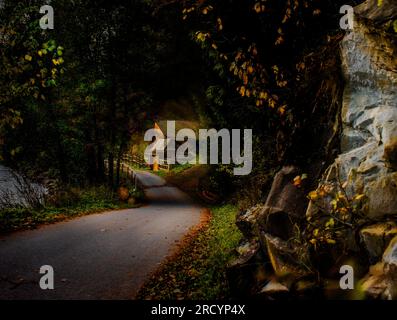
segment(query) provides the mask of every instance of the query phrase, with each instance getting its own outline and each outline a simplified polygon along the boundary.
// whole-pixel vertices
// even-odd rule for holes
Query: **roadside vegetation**
[[[134,201],[127,201],[120,198],[120,195],[115,193],[106,186],[94,186],[83,188],[72,187],[55,194],[57,195],[48,196],[44,204],[33,207],[18,205],[11,207],[0,209],[0,233],[12,232],[13,231],[36,228],[41,225],[53,223],[81,216],[110,210],[123,209],[137,207],[144,202],[144,194],[141,190],[126,183],[125,191],[126,189],[130,199],[134,199]]]
[[[242,236],[235,224],[235,219],[237,211],[236,207],[232,205],[219,205],[211,208],[211,214],[208,220],[203,222],[199,228],[193,231],[184,240],[181,245],[180,250],[165,263],[149,280],[141,290],[138,295],[138,299],[159,299],[163,300],[172,299],[217,299],[230,298],[230,291],[227,281],[226,272],[227,264],[235,255],[235,249],[239,243]]]
[[[22,179],[17,180],[15,187],[18,195],[22,202],[16,203],[7,200],[7,194],[2,193],[0,201],[0,233],[3,233],[27,229],[32,229],[44,224],[53,223],[69,219],[94,213],[98,213],[111,210],[133,208],[140,206],[145,201],[144,192],[124,175],[121,175],[120,182],[120,187],[116,192],[104,185],[79,187],[71,186],[67,187],[63,186],[62,190],[57,189],[51,190],[41,199],[41,195],[32,193],[27,181]]]

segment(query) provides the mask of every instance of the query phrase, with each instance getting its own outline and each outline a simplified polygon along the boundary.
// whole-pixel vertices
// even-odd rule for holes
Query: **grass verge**
[[[141,289],[137,297],[139,299],[154,299],[158,300],[175,299],[187,299],[191,300],[202,299],[206,300],[213,299],[225,299],[230,298],[230,294],[226,276],[226,268],[227,264],[235,255],[234,251],[241,239],[242,235],[235,225],[236,207],[229,205],[224,205],[211,208],[211,219],[202,225],[200,229],[186,237],[177,253],[165,262],[158,272],[156,272]]]
[[[0,210],[0,233],[4,233],[9,232],[26,229],[33,229],[40,225],[45,224],[53,223],[80,216],[111,210],[130,208],[138,206],[138,204],[132,206],[125,202],[119,201],[116,196],[105,187],[92,187],[87,189],[74,189],[70,192],[66,193],[61,202],[57,205],[48,205],[38,209],[22,208],[12,208]]]

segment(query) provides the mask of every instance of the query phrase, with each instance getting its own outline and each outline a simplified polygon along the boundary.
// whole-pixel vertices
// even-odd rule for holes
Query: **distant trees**
[[[104,181],[104,159],[108,158],[110,166],[108,184],[113,187],[119,185],[120,158],[128,147],[131,134],[143,124],[142,113],[153,97],[153,80],[159,68],[158,57],[164,51],[166,38],[152,15],[151,1],[114,2],[86,0],[69,1],[55,0],[51,2],[55,13],[55,30],[41,30],[39,26],[41,1],[30,1],[28,5],[7,0],[1,14],[0,40],[2,47],[0,54],[0,64],[2,71],[0,75],[0,142],[2,159],[11,165],[58,178],[65,183],[100,183]]]

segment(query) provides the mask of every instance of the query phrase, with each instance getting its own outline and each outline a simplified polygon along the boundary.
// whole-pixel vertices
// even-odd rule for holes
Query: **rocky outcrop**
[[[299,168],[292,166],[285,166],[275,176],[265,204],[255,206],[237,215],[236,224],[247,240],[237,250],[239,257],[229,265],[228,277],[230,285],[237,296],[243,293],[257,294],[267,298],[283,296],[301,279],[311,273],[302,262],[308,260],[308,251],[289,240],[294,237],[294,224],[304,220],[308,200],[304,186],[294,186],[294,178],[302,173]],[[274,277],[273,281],[269,281],[269,277]]]
[[[268,299],[278,299],[282,298],[289,293],[289,289],[284,285],[274,280],[270,280],[261,290],[259,293],[260,296],[263,296]]]
[[[378,223],[364,228],[360,231],[360,236],[368,254],[369,259],[370,263],[375,263],[379,261],[382,255],[390,242],[397,234],[397,227],[396,223],[392,222],[386,222],[382,223]]]
[[[280,238],[287,241],[292,235],[293,231],[293,222],[304,219],[308,201],[306,195],[306,190],[302,186],[298,187],[294,186],[293,182],[294,178],[301,174],[301,169],[293,166],[285,166],[275,175],[270,192],[269,193],[265,204],[257,216],[257,220],[259,227],[263,232]]]
[[[341,112],[340,151],[335,160],[324,172],[320,186],[311,196],[312,202],[307,201],[308,190],[302,185],[293,185],[294,177],[301,175],[303,171],[293,166],[285,166],[276,174],[265,204],[260,205],[239,214],[237,225],[247,238],[257,240],[259,245],[258,252],[262,252],[262,264],[270,267],[266,274],[267,278],[253,281],[256,293],[261,297],[273,299],[291,294],[301,295],[310,292],[317,294],[319,288],[317,278],[312,276],[313,266],[328,281],[323,282],[323,292],[327,292],[327,282],[332,284],[331,291],[341,293],[339,285],[339,270],[342,265],[351,263],[358,279],[365,276],[359,285],[368,298],[397,299],[397,109],[397,59],[396,36],[385,31],[384,23],[397,18],[397,2],[393,0],[383,0],[383,6],[379,7],[377,0],[369,0],[354,9],[356,17],[353,31],[347,32],[340,45],[342,68],[345,84]],[[330,228],[339,217],[334,214],[341,214],[339,221],[344,229],[337,241],[332,238],[325,238],[330,245],[320,254],[313,252],[313,247],[304,245],[304,241],[317,244],[315,237],[321,227]],[[343,218],[344,212],[349,215],[349,220]],[[310,177],[313,182],[320,177]],[[312,218],[320,215],[315,223]],[[318,225],[305,230],[314,223]],[[345,204],[341,208],[338,201]]]
[[[268,261],[258,241],[253,239],[251,240],[246,240],[237,248],[238,258],[229,264],[227,272],[227,275],[232,294],[236,297],[244,297],[255,294],[255,293],[261,285],[267,278],[269,274],[264,261]]]
[[[397,15],[397,7],[395,2],[385,0],[381,8],[376,5],[376,1],[368,1],[355,8],[356,19],[354,29],[346,34],[341,44],[342,68],[346,81],[346,85],[343,98],[343,107],[342,114],[343,130],[341,138],[341,153],[335,161],[340,179],[350,181],[349,187],[351,192],[364,193],[368,196],[368,204],[367,208],[369,218],[397,214],[397,175],[395,171],[395,159],[397,144],[397,63],[396,48],[392,36],[384,32],[379,24],[390,18]]]
[[[263,209],[262,205],[257,205],[245,211],[242,211],[237,215],[236,220],[236,224],[244,236],[245,238],[250,239],[254,237],[256,232],[257,220]]]
[[[367,297],[375,299],[380,299],[393,300],[397,299],[397,237],[395,237],[390,243],[383,255],[382,261],[375,265],[371,267],[369,272],[367,276],[362,280],[361,287],[362,291],[366,294]]]

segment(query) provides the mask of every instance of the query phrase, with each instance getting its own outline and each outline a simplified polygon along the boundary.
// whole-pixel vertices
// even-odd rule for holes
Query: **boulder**
[[[397,267],[397,236],[395,236],[390,242],[387,248],[384,253],[383,258],[383,262],[388,265]]]
[[[381,175],[372,181],[366,183],[364,190],[364,194],[368,195],[367,212],[368,216],[373,218],[380,217],[386,215],[393,215],[397,213],[397,172]]]
[[[355,8],[355,14],[356,14],[371,20],[377,23],[383,23],[391,20],[397,17],[397,3],[393,0],[383,0],[382,5],[378,5],[379,0],[368,0],[363,3],[359,5]]]
[[[269,273],[266,269],[265,261],[267,260],[257,241],[252,240],[243,242],[237,249],[239,256],[227,266],[227,278],[233,297],[245,297],[254,294],[258,287],[265,282],[269,275]]]
[[[361,289],[368,298],[378,299],[393,300],[397,299],[397,235],[390,242],[382,257],[382,261],[371,267],[369,272],[360,283]]]
[[[239,229],[246,238],[250,239],[254,237],[255,236],[255,232],[257,219],[263,209],[263,206],[259,205],[258,205],[244,211],[242,211],[237,214],[236,220],[236,224]]]
[[[389,244],[392,239],[397,235],[397,225],[393,222],[386,222],[382,223],[378,223],[364,228],[360,231],[360,237],[367,251],[370,263],[373,264],[377,262],[381,259],[383,253]]]
[[[278,278],[287,278],[292,277],[296,279],[306,276],[310,274],[309,270],[304,268],[304,264],[309,266],[309,254],[307,250],[303,247],[294,246],[294,245],[277,237],[267,234],[262,235],[266,244],[267,250],[268,255],[275,274]],[[288,280],[288,283],[292,283],[293,281]]]
[[[289,291],[289,289],[284,285],[280,283],[275,280],[271,280],[260,290],[259,294],[262,298],[263,297],[270,299],[279,299],[288,295]]]
[[[266,201],[264,211],[265,209],[267,215],[282,212],[286,213],[291,216],[299,218],[303,218],[307,204],[307,199],[303,188],[295,186],[293,183],[295,177],[301,174],[301,170],[293,166],[285,166],[275,175],[272,186]]]
[[[292,235],[293,231],[293,223],[296,221],[300,221],[305,218],[305,213],[308,200],[306,196],[306,191],[304,187],[294,185],[294,178],[302,173],[298,168],[291,166],[284,166],[275,176],[267,200],[262,210],[258,212],[257,218],[259,227],[264,232],[285,240],[289,239]]]

